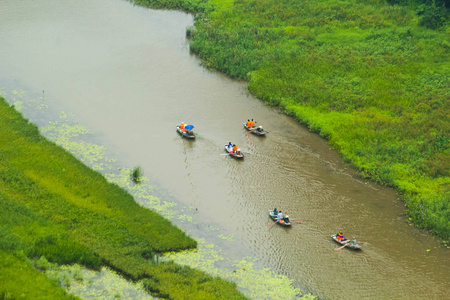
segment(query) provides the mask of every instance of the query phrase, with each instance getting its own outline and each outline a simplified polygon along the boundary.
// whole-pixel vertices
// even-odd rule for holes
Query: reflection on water
[[[120,167],[141,165],[154,188],[150,196],[138,190],[138,201],[147,201],[196,238],[201,238],[220,247],[232,261],[239,261],[244,257],[256,257],[256,268],[267,268],[292,280],[294,286],[328,299],[340,299],[344,295],[359,299],[418,299],[444,299],[449,292],[450,262],[447,249],[438,248],[438,242],[407,224],[402,216],[403,206],[394,191],[364,181],[343,165],[337,153],[329,148],[326,142],[274,108],[263,104],[246,93],[246,85],[202,68],[196,58],[190,55],[184,36],[185,27],[192,24],[192,16],[178,12],[154,11],[132,6],[127,1],[113,0],[63,0],[23,1],[3,0],[0,9],[0,54],[0,87],[6,90],[23,89],[41,98],[43,89],[47,99],[44,103],[53,117],[43,117],[37,112],[30,112],[33,121],[43,126],[61,111],[73,113],[77,122],[92,130],[89,142],[107,147],[117,162],[91,162],[94,166],[103,167],[106,175],[108,163]],[[367,243],[359,254],[345,249],[335,251],[336,245],[329,236],[340,230]],[[269,226],[268,209],[279,208],[293,218],[305,219],[288,230],[279,226]],[[183,140],[175,131],[175,125],[183,121],[193,123],[200,136],[194,141]],[[270,132],[264,139],[247,133],[241,123],[251,117]],[[243,161],[238,161],[224,154],[223,145],[231,141],[247,153]],[[174,214],[170,202],[179,204]],[[93,156],[102,149],[93,147]],[[216,232],[207,229],[211,227],[220,229]]]

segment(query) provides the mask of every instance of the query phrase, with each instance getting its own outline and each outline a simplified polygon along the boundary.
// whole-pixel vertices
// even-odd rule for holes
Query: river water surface
[[[134,6],[124,0],[0,0],[0,89],[21,89],[37,94],[44,92],[49,107],[55,110],[73,113],[79,121],[99,136],[118,156],[120,163],[128,167],[140,165],[146,174],[173,198],[194,210],[197,225],[192,234],[198,238],[211,223],[221,229],[221,233],[233,236],[239,246],[229,250],[232,255],[251,254],[260,264],[292,279],[294,285],[325,299],[448,299],[450,271],[449,249],[438,248],[439,243],[428,235],[410,226],[402,216],[403,206],[395,191],[366,182],[355,175],[321,137],[308,131],[291,118],[247,94],[245,83],[235,81],[200,66],[198,59],[190,54],[184,30],[194,22],[192,16],[179,12],[150,10]],[[366,243],[363,251],[339,250],[330,237],[339,230]],[[303,223],[296,223],[289,229],[269,225],[268,211],[276,207],[294,219],[303,219]],[[195,141],[182,140],[174,128],[180,122],[193,123],[199,135]],[[241,125],[249,118],[253,118],[270,132],[265,138],[249,135]],[[237,144],[246,154],[244,160],[238,161],[224,154],[223,146],[229,142]]]

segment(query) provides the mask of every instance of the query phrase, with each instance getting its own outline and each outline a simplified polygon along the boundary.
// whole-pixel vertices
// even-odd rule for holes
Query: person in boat
[[[252,118],[250,122],[250,127],[254,127],[255,126],[255,122]]]
[[[286,215],[283,220],[285,220],[283,221],[287,224],[290,223],[289,217],[290,216]]]
[[[353,245],[357,245],[357,241],[355,237],[353,237],[352,242]]]
[[[263,128],[264,127],[260,126],[256,129],[256,131],[261,132],[263,132]]]
[[[233,146],[231,142],[229,142],[229,145],[228,143],[227,148],[228,152],[232,152]]]
[[[278,213],[277,208],[274,208],[273,213],[273,215],[276,215],[277,217]]]
[[[241,154],[241,150],[239,148],[236,150],[236,154],[239,155]]]
[[[185,122],[181,122],[181,124],[179,126],[180,129],[184,129],[185,124],[183,123]]]
[[[251,127],[251,123],[249,118],[246,124],[247,127]]]
[[[278,212],[278,216],[276,217],[278,217],[278,221],[281,221],[284,217],[281,210]]]
[[[234,143],[233,145],[233,150],[232,148],[233,153],[236,153],[238,149],[236,145]]]

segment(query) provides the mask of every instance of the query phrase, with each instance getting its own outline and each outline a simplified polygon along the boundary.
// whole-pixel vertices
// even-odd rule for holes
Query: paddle
[[[269,224],[271,226],[280,221],[278,220],[274,222]]]
[[[351,241],[349,240],[347,241],[346,241],[344,245],[340,247],[335,249],[335,250],[339,250],[345,247],[346,245],[347,247],[347,244]]]
[[[294,219],[290,221],[295,221],[300,222],[305,221],[301,219]]]
[[[345,247],[346,245],[342,246],[338,248],[335,248],[335,250],[339,250]]]
[[[193,133],[197,136],[203,137],[203,135],[197,133]]]

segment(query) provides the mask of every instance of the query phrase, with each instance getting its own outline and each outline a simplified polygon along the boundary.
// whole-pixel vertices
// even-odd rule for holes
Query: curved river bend
[[[148,10],[120,0],[21,0],[2,0],[0,7],[0,89],[22,89],[39,94],[43,89],[50,109],[72,113],[120,157],[120,163],[129,166],[141,165],[159,186],[184,205],[195,208],[195,228],[189,228],[191,234],[199,238],[210,223],[219,227],[222,234],[233,236],[240,247],[229,249],[231,257],[249,254],[257,258],[261,265],[293,279],[294,285],[325,299],[445,299],[449,294],[450,262],[448,249],[442,249],[433,238],[408,225],[402,216],[403,206],[393,190],[364,182],[342,163],[336,152],[330,149],[326,141],[275,109],[246,94],[246,85],[200,67],[197,58],[189,54],[189,47],[184,38],[185,28],[193,23],[191,15],[178,12]],[[364,251],[334,250],[337,246],[329,236],[339,230],[367,242]],[[275,207],[305,222],[294,224],[290,229],[269,225],[268,210]],[[194,124],[200,136],[194,141],[182,140],[175,130],[175,125],[181,121]],[[265,139],[247,134],[241,124],[249,118],[254,118],[270,132]],[[247,153],[243,162],[224,155],[223,145],[231,141]],[[219,237],[211,242],[224,242]]]

